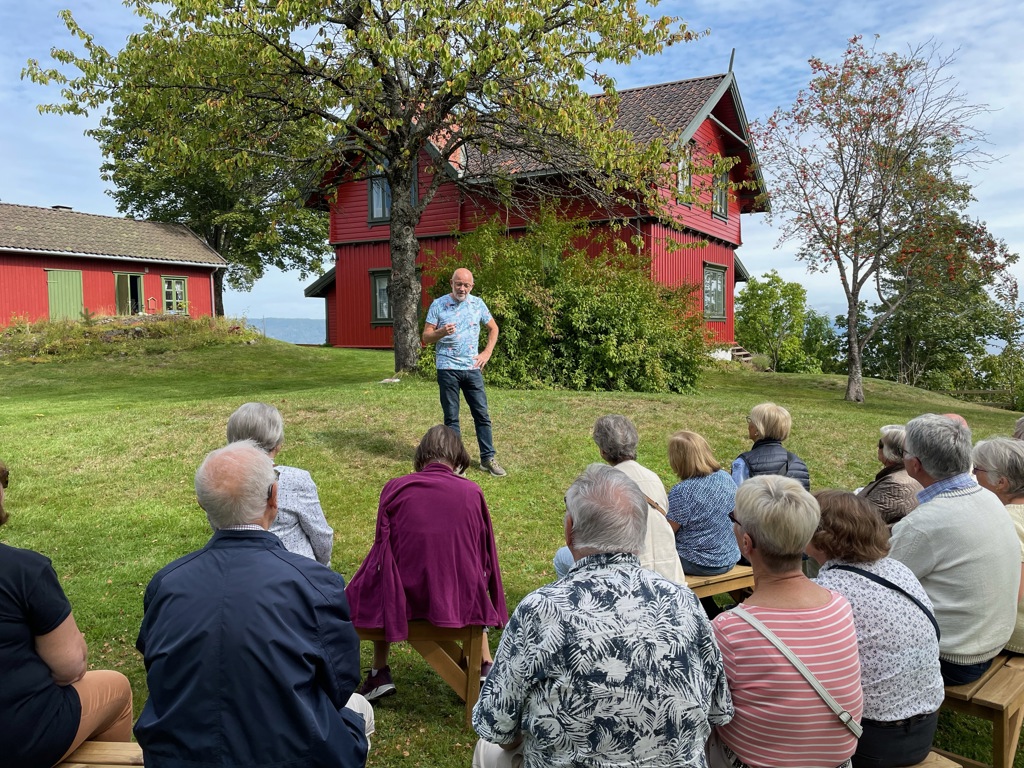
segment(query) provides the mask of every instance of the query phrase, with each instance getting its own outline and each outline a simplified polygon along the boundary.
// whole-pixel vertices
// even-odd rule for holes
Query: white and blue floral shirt
[[[522,733],[524,768],[597,768],[615,766],[706,767],[704,747],[713,725],[726,724],[734,714],[720,653],[704,611],[692,591],[640,567],[637,556],[626,554],[602,554],[581,558],[564,578],[526,595],[516,609],[502,635],[493,666],[474,709],[473,726],[483,740],[509,745]]]
[[[440,339],[435,343],[436,367],[442,370],[470,370],[474,368],[474,362],[479,350],[480,326],[489,324],[492,317],[484,301],[476,296],[470,295],[462,302],[457,301],[450,293],[432,301],[427,313],[426,322],[438,328],[449,323],[455,323],[457,329],[455,334]]]

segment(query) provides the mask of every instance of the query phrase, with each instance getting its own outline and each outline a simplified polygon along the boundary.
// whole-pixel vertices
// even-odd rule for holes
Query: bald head
[[[253,441],[241,440],[209,453],[196,473],[195,486],[198,502],[206,513],[211,527],[215,530],[241,524],[261,524],[271,507],[276,514],[276,494],[272,493],[276,478],[272,458]]]
[[[456,301],[462,302],[469,296],[473,288],[474,282],[472,273],[467,268],[460,268],[455,270],[451,278],[452,296]]]

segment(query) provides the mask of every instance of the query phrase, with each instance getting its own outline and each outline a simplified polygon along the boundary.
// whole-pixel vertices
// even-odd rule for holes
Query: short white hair
[[[566,517],[572,521],[572,548],[578,553],[590,554],[623,552],[637,554],[642,550],[646,539],[648,506],[646,497],[634,481],[623,473],[605,464],[592,463],[577,479],[568,490],[565,497]]]
[[[971,471],[971,431],[965,422],[955,420],[946,416],[927,413],[912,419],[906,426],[905,458],[916,457],[920,462],[924,471],[935,480],[941,480]]]
[[[195,489],[198,501],[205,512],[212,529],[217,530],[237,525],[256,523],[265,514],[270,491],[276,479],[273,461],[258,444],[250,439],[231,443],[208,454],[195,474]]]

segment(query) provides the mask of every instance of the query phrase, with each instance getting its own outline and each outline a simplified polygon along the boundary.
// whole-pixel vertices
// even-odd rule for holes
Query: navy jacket
[[[313,560],[288,552],[274,534],[251,530],[221,530],[203,547],[158,571],[145,592],[143,622],[137,642],[147,670],[149,698],[134,728],[148,768],[175,768],[289,766],[356,768],[365,765],[367,745],[361,716],[343,707],[359,682],[359,639],[351,624],[341,576]]]
[[[797,455],[786,450],[780,441],[763,439],[755,442],[751,450],[739,456],[747,463],[750,477],[761,475],[782,475],[799,481],[806,490],[810,491],[809,472],[807,466]]]

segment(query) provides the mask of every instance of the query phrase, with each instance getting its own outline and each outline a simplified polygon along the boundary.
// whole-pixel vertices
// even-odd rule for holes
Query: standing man
[[[349,701],[359,682],[359,639],[350,621],[342,576],[309,558],[288,551],[269,528],[277,513],[278,484],[272,458],[251,440],[237,441],[208,455],[195,476],[196,495],[215,533],[205,547],[179,559],[160,570],[144,592],[144,615],[137,642],[146,667],[149,697],[134,730],[150,768],[191,768],[216,765],[225,768],[279,768],[284,765],[317,768],[363,768],[372,709],[360,696]]]
[[[437,377],[445,425],[459,432],[460,389],[464,395],[473,417],[480,453],[480,468],[495,476],[503,476],[507,473],[494,459],[495,452],[482,371],[490,358],[499,334],[498,326],[483,300],[470,294],[474,285],[472,272],[460,267],[453,274],[451,281],[452,292],[435,300],[429,307],[422,336],[424,344],[435,343]],[[482,352],[478,352],[481,323],[488,330],[487,344]]]
[[[939,653],[942,676],[947,685],[965,684],[980,678],[1009,639],[1015,628],[1020,567],[1020,545],[1010,516],[996,495],[978,485],[971,473],[971,433],[965,422],[927,413],[910,421],[906,427],[904,465],[907,473],[924,487],[917,495],[919,505],[893,527],[889,556],[905,564],[914,572],[933,604],[935,617],[941,631]],[[974,467],[975,474],[988,471],[984,467]]]
[[[721,656],[708,619],[692,591],[640,566],[637,554],[643,546],[647,530],[648,502],[637,484],[622,471],[594,463],[573,484],[565,495],[565,537],[577,565],[566,576],[529,594],[520,602],[502,635],[492,668],[473,711],[473,726],[481,738],[474,753],[473,768],[548,768],[555,766],[672,766],[676,768],[706,768],[705,744],[713,726],[728,723],[734,713]]]

